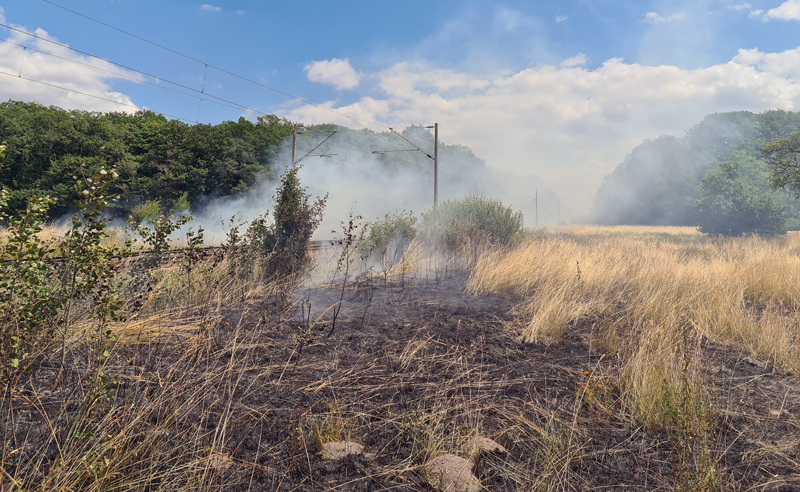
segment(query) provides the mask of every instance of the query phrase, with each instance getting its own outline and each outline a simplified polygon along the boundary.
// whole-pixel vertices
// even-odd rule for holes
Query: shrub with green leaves
[[[52,199],[34,195],[29,198],[26,211],[15,216],[5,213],[6,191],[0,192],[0,220],[8,225],[8,238],[0,247],[0,338],[1,374],[12,388],[23,372],[32,368],[37,356],[58,333],[62,333],[61,368],[65,363],[66,330],[88,316],[97,327],[97,337],[91,349],[92,359],[97,370],[95,376],[103,379],[102,366],[107,353],[104,348],[105,341],[113,337],[106,327],[109,322],[117,319],[121,305],[113,260],[124,252],[121,248],[104,246],[102,241],[108,237],[107,224],[110,219],[103,214],[113,197],[109,196],[109,185],[118,175],[102,161],[91,169],[80,166],[78,175],[74,176],[78,200],[74,203],[79,211],[71,218],[69,227],[61,240],[45,240],[39,236]],[[56,263],[52,258],[59,253],[63,261]]]
[[[63,300],[54,295],[52,281],[55,271],[54,265],[47,260],[51,248],[37,234],[42,231],[43,220],[52,201],[48,198],[31,197],[25,212],[16,216],[7,216],[5,209],[7,192],[3,189],[0,193],[0,220],[8,224],[7,238],[0,248],[0,346],[1,366],[0,377],[13,387],[21,372],[28,369],[34,357],[54,334],[52,320],[63,306]]]
[[[251,250],[264,261],[264,274],[270,277],[291,275],[304,269],[309,263],[308,247],[311,237],[321,222],[327,196],[312,200],[312,196],[301,184],[298,175],[301,165],[286,170],[281,177],[281,182],[273,199],[276,204],[271,217],[265,213],[252,221],[245,234],[245,240],[251,246]]]
[[[503,245],[511,244],[522,238],[523,232],[520,212],[516,212],[506,206],[499,200],[476,195],[471,195],[459,200],[449,200],[433,207],[423,215],[419,235],[427,242],[451,252],[461,251],[466,245],[484,242]]]
[[[193,217],[189,215],[185,215],[177,217],[171,214],[165,214],[158,201],[149,201],[143,205],[134,209],[128,220],[128,227],[140,237],[151,249],[152,254],[145,263],[145,266],[150,267],[157,265],[162,261],[170,250],[171,236],[184,225],[191,221]]]
[[[417,235],[417,219],[412,212],[404,210],[386,214],[384,219],[365,224],[366,233],[364,238],[359,245],[359,251],[363,257],[372,257],[384,258],[392,251],[401,253]]]

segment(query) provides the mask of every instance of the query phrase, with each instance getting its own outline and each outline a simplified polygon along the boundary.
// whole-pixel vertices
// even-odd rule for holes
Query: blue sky
[[[774,109],[800,110],[800,0],[591,1],[425,2],[329,2],[199,1],[107,0],[101,1],[52,0],[58,4],[225,70],[349,115],[386,125],[440,124],[443,141],[469,145],[492,166],[521,175],[538,175],[581,214],[604,178],[642,139],[667,133],[680,134],[709,112]],[[338,122],[359,128],[358,123],[241,80],[103,26],[41,0],[0,1],[2,23],[161,78],[157,80],[1,27],[0,38],[15,43],[0,43],[0,71],[34,79],[119,101],[122,106],[5,75],[0,76],[0,100],[21,99],[79,109],[133,111],[138,106],[206,124],[269,112],[307,123]],[[182,95],[153,86],[171,87],[166,80],[255,109],[256,113],[199,101],[200,94]],[[27,50],[17,45],[56,54],[62,59]]]

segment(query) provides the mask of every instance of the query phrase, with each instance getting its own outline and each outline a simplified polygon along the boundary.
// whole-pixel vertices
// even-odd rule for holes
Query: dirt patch
[[[559,346],[538,346],[519,343],[513,320],[514,299],[499,296],[481,297],[463,293],[464,273],[451,272],[431,280],[394,282],[362,279],[347,286],[334,328],[331,307],[340,301],[341,286],[328,286],[302,291],[291,309],[273,304],[272,299],[248,299],[225,307],[217,324],[199,336],[118,348],[106,372],[128,376],[112,396],[120,405],[140,403],[176,381],[187,381],[166,409],[181,417],[169,420],[157,414],[140,419],[143,425],[160,426],[159,446],[170,447],[170,456],[204,455],[207,465],[193,486],[202,489],[285,491],[406,491],[431,490],[424,464],[442,454],[459,454],[475,436],[488,436],[508,452],[469,456],[472,470],[486,490],[672,490],[679,481],[681,470],[695,470],[694,449],[669,432],[651,433],[636,426],[624,410],[614,386],[620,360],[589,349],[597,335],[590,324],[574,327]],[[704,365],[721,413],[709,448],[711,463],[725,490],[778,490],[778,486],[800,486],[800,395],[797,377],[776,372],[768,365],[754,364],[735,350],[708,343],[703,346]],[[15,401],[19,462],[6,469],[22,466],[26,453],[35,453],[49,432],[40,415],[47,415],[51,426],[60,415],[49,414],[65,396],[46,392],[55,371],[46,366],[20,385],[20,396]],[[323,460],[319,442],[358,441],[370,451],[369,455],[351,454],[334,461]],[[578,391],[587,371],[610,388],[600,405],[589,402]],[[57,447],[40,461],[43,471],[58,458]],[[176,445],[175,435],[193,437]]]
[[[472,463],[464,458],[449,454],[445,454],[437,457],[430,461],[425,468],[430,481],[434,487],[443,492],[478,492],[481,487],[480,482],[471,471],[472,467]]]

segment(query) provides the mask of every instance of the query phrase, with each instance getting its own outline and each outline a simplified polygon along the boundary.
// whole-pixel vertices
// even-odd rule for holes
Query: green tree
[[[785,234],[786,230],[786,219],[780,195],[770,189],[768,175],[763,162],[742,151],[736,151],[731,156],[732,160],[718,163],[700,183],[701,193],[695,204],[699,230],[704,233],[734,236],[746,234],[771,235]]]
[[[771,183],[775,187],[787,187],[794,192],[797,197],[800,198],[800,130],[784,138],[776,139],[768,142],[762,148],[762,155],[769,166]]]

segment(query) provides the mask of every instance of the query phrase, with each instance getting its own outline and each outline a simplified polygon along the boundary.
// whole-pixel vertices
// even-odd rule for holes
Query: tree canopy
[[[751,156],[745,151],[736,151],[731,156],[731,160],[718,163],[700,183],[701,194],[695,205],[700,232],[735,236],[745,234],[771,235],[784,234],[786,230],[785,206],[781,204],[783,196],[778,192],[771,189],[766,168],[763,162]]]
[[[69,212],[76,197],[72,176],[80,174],[83,167],[91,167],[101,160],[116,164],[120,175],[114,191],[121,195],[116,212],[127,212],[137,204],[157,199],[169,210],[181,199],[193,204],[199,197],[209,195],[223,197],[235,195],[249,189],[263,176],[275,177],[272,163],[280,144],[292,131],[291,123],[273,116],[259,118],[256,124],[244,118],[215,125],[190,125],[144,110],[134,114],[69,111],[37,104],[10,101],[0,104],[0,140],[7,143],[6,157],[0,172],[0,187],[10,190],[9,204],[12,209],[22,209],[32,193],[46,194],[56,199],[50,213],[55,216]]]
[[[794,134],[800,126],[800,113],[774,110],[758,114],[745,111],[711,114],[687,131],[683,137],[665,135],[653,140],[648,139],[634,149],[626,158],[604,181],[597,194],[591,216],[593,222],[604,224],[673,225],[700,225],[703,231],[720,230],[761,233],[768,229],[778,231],[783,227],[800,229],[800,201],[791,193],[782,190],[770,191],[770,183],[777,188],[788,186],[796,191],[800,189],[800,168],[797,164],[797,156],[800,151],[800,135]],[[783,216],[783,226],[757,227],[755,220],[766,215],[778,221],[776,214]],[[737,220],[752,225],[741,231],[736,226],[717,223],[724,217],[731,220]],[[767,162],[771,164],[772,174],[766,172]],[[775,139],[780,143],[771,143],[762,149],[765,143]]]

